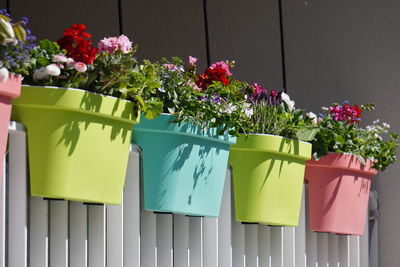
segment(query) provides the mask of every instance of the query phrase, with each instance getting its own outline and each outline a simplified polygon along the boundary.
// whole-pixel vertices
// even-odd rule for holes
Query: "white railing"
[[[131,151],[122,206],[87,205],[75,202],[48,200],[29,196],[26,147],[26,133],[21,125],[12,122],[10,128],[9,147],[4,179],[0,192],[0,267],[49,267],[140,267],[232,267],[282,267],[329,266],[368,267],[368,228],[365,235],[360,237],[309,232],[307,225],[305,197],[303,199],[299,226],[295,228],[291,227],[272,227],[254,224],[242,224],[235,221],[231,195],[230,173],[228,169],[220,218],[187,217],[182,215],[160,214],[142,210],[140,204],[140,156],[138,152]]]

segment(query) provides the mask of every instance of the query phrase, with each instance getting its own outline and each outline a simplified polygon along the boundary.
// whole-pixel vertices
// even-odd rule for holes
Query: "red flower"
[[[201,88],[205,89],[215,81],[218,81],[225,85],[230,85],[230,81],[227,76],[231,76],[230,69],[229,65],[224,62],[221,61],[213,64],[205,70],[204,74],[199,75],[198,79],[196,81],[196,85]]]
[[[76,61],[85,63],[86,64],[92,64],[96,57],[96,53],[99,50],[91,45],[92,41],[88,38],[92,38],[91,34],[85,32],[86,28],[85,24],[72,24],[71,27],[64,30],[64,36],[57,41],[61,48],[67,50],[67,56],[71,57]]]

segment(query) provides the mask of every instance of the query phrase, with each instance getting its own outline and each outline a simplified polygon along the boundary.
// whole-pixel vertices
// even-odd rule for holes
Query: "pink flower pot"
[[[22,77],[15,75],[11,74],[8,80],[4,82],[0,82],[0,184],[2,180],[3,170],[3,162],[7,144],[8,130],[10,119],[11,110],[12,104],[12,99],[19,97],[20,94]]]
[[[346,154],[334,153],[329,153],[318,161],[312,160],[307,161],[305,175],[306,182],[308,183],[308,200],[310,227],[311,231],[324,232],[328,232],[341,234],[360,235],[364,234],[364,226],[366,218],[371,180],[373,175],[378,172],[372,168],[372,162],[368,160],[366,165],[363,165],[355,156]]]

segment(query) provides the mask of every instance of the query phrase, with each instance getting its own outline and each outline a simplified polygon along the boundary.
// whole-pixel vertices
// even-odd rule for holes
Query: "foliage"
[[[399,146],[398,135],[393,133],[389,133],[389,124],[385,123],[379,124],[379,120],[373,122],[373,124],[363,128],[358,124],[361,119],[362,110],[373,110],[374,106],[370,104],[361,106],[361,109],[357,105],[351,106],[347,103],[342,104],[344,105],[334,104],[329,108],[323,108],[326,114],[321,114],[316,125],[317,133],[313,142],[312,140],[314,157],[318,159],[330,152],[348,153],[355,155],[364,165],[367,158],[373,162],[373,168],[380,170],[384,170],[387,166],[396,161],[397,146]]]
[[[186,66],[181,59],[175,57],[170,60],[165,59],[154,64],[161,81],[161,87],[154,93],[147,97],[162,103],[164,112],[177,115],[175,122],[185,121],[190,122],[203,128],[216,128],[219,134],[227,133],[237,136],[242,124],[248,120],[247,105],[242,91],[248,84],[233,79],[230,70],[233,64],[221,61],[213,64],[206,69],[204,73],[197,74],[196,58],[189,56],[189,62]]]
[[[246,128],[242,129],[243,132],[263,134],[269,134],[306,141],[312,140],[316,132],[312,125],[313,118],[305,117],[303,110],[295,109],[294,104],[295,104],[285,92],[285,89],[278,92],[272,90],[268,93],[263,87],[258,84],[254,84],[253,86],[247,88],[246,93],[253,114],[249,122],[245,126]]]
[[[0,81],[5,81],[8,77],[8,71],[17,74],[27,75],[33,61],[32,57],[30,56],[30,52],[35,46],[35,37],[31,35],[30,30],[26,28],[28,21],[27,17],[23,17],[21,21],[13,22],[9,14],[4,10],[0,10],[0,61],[1,59],[0,67],[2,70],[0,77]]]

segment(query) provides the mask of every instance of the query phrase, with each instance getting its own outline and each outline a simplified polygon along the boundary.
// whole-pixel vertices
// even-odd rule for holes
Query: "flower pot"
[[[142,119],[141,124],[134,126],[133,142],[137,144],[142,150],[144,209],[161,212],[169,212],[197,216],[218,217],[219,213],[225,178],[230,146],[234,143],[236,138],[228,136],[217,136],[215,129],[203,130],[188,123],[169,123],[175,117],[163,114],[157,118],[152,120]]]
[[[0,184],[2,180],[3,168],[3,163],[7,144],[9,121],[10,123],[11,107],[12,99],[19,97],[21,88],[21,83],[22,77],[18,75],[11,74],[8,80],[4,82],[0,82]]]
[[[128,160],[132,126],[139,121],[139,115],[134,113],[134,103],[81,90],[50,87],[22,86],[21,97],[13,102],[12,119],[23,123],[27,129],[31,195],[52,198],[111,204],[119,204],[121,200]]]
[[[236,215],[236,220],[244,222],[256,222],[270,225],[287,226],[294,226],[298,225],[304,177],[305,163],[311,156],[311,144],[278,136],[257,134],[249,134],[247,137],[244,135],[239,136],[236,145],[232,146],[229,162],[232,168],[233,176],[234,195]]]
[[[313,160],[307,161],[306,168],[305,178],[308,183],[308,201],[310,224],[310,228],[312,231],[336,233],[341,234],[362,235],[364,232],[364,225],[366,219],[370,187],[372,176],[376,174],[376,170],[372,168],[372,162],[368,160],[365,166],[353,155],[336,153],[330,153],[317,161]]]

